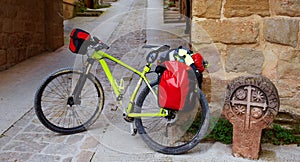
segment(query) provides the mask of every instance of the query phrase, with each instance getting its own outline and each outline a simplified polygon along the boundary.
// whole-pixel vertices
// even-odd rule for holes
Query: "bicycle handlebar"
[[[170,46],[168,45],[164,45],[162,46],[157,49],[150,52],[149,53],[146,58],[147,63],[153,63],[157,58],[159,53],[162,52],[163,52],[170,49]],[[149,46],[143,46],[146,48]]]
[[[101,41],[101,40],[94,36],[93,39],[92,41],[91,39],[91,43],[94,47],[95,45],[95,50],[99,51],[100,50],[105,49],[109,49],[109,46]]]

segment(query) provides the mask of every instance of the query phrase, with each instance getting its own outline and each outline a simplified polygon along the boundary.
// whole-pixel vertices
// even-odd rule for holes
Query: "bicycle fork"
[[[87,79],[88,75],[89,74],[93,64],[95,60],[91,58],[88,58],[87,61],[87,65],[84,67],[83,72],[80,76],[78,80],[78,82],[77,82],[71,97],[69,97],[68,101],[68,105],[72,106],[73,105],[77,105],[81,104],[81,93]]]

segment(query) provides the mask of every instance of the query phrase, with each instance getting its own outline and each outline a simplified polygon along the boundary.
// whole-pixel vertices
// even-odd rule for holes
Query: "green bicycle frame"
[[[130,98],[130,101],[127,108],[126,109],[126,115],[129,117],[164,117],[168,115],[168,111],[166,109],[160,108],[159,112],[155,113],[132,113],[132,111],[135,99],[139,90],[142,85],[143,81],[144,81],[151,91],[155,97],[156,97],[155,93],[150,85],[149,80],[146,76],[146,72],[147,73],[151,70],[152,64],[147,64],[144,68],[142,72],[141,72],[118,59],[102,51],[97,51],[93,53],[92,58],[99,61],[113,89],[114,94],[117,98],[121,96],[121,86],[118,86],[116,81],[113,76],[104,58],[111,60],[131,71],[138,75],[140,78]],[[122,103],[120,100],[120,104],[122,105]]]

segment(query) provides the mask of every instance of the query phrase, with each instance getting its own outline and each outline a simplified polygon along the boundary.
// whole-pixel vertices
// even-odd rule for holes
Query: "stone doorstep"
[[[76,16],[96,16],[97,17],[101,15],[104,11],[86,11],[84,12],[76,12]]]
[[[104,0],[104,2],[115,2],[119,0],[117,0]]]
[[[164,23],[181,23],[186,22],[184,20],[176,19],[164,19]]]

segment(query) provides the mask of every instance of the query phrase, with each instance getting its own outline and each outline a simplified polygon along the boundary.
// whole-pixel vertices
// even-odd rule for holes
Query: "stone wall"
[[[63,0],[63,13],[64,19],[69,19],[74,17],[75,7],[75,0]]]
[[[61,0],[28,0],[24,1],[10,0],[0,0],[1,5],[0,10],[0,70],[6,69],[28,58],[41,53],[47,50],[53,50],[63,45],[63,18],[60,17],[60,13],[62,16],[62,4]]]
[[[193,47],[201,51],[201,47],[212,44],[218,49],[223,68],[215,73],[225,72],[222,79],[227,80],[243,75],[258,74],[265,76],[270,79],[275,84],[278,89],[281,103],[279,116],[276,118],[282,123],[286,123],[299,125],[300,121],[300,36],[299,30],[300,14],[300,0],[193,0],[192,7],[192,38]]]

